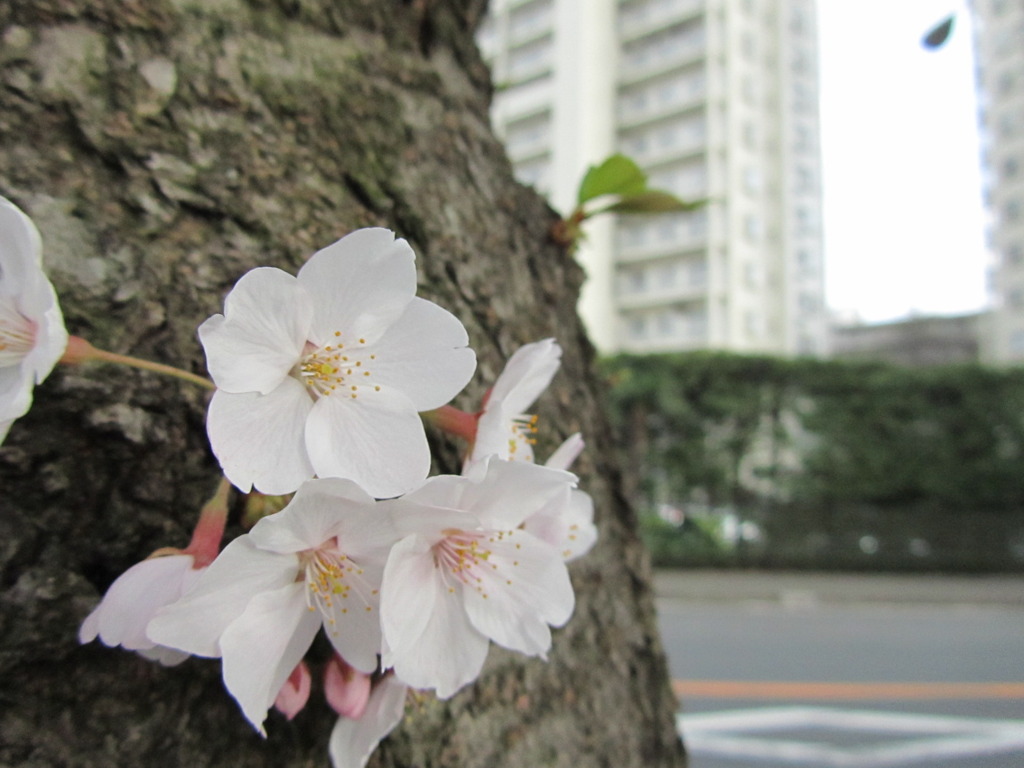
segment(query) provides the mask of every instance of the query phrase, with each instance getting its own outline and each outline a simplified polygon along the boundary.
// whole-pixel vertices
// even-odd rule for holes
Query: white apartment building
[[[1024,0],[971,0],[974,33],[985,201],[990,214],[988,242],[995,260],[991,276],[992,309],[984,353],[986,358],[998,363],[1024,363]]]
[[[641,216],[597,217],[587,223],[588,239],[579,256],[589,276],[579,308],[593,340],[602,351],[663,351],[706,348],[785,354],[823,354],[828,336],[823,284],[815,0],[492,0],[490,15],[480,32],[480,45],[492,64],[496,91],[492,116],[520,179],[539,188],[563,214],[572,210],[577,186],[587,167],[618,151],[635,159],[649,174],[651,185],[690,199],[710,198],[710,205],[693,212]]]

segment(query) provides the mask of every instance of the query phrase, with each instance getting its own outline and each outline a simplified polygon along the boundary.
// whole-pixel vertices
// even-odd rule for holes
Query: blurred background
[[[588,276],[579,308],[608,375],[612,411],[643,534],[657,568],[661,619],[693,766],[843,765],[1024,766],[1024,357],[1024,0],[494,0],[477,39],[492,68],[495,91],[492,118],[520,180],[537,188],[567,216],[586,168],[617,152],[636,160],[654,186],[705,205],[693,211],[594,218],[578,254]]]
[[[579,256],[588,274],[580,309],[606,367],[625,457],[637,471],[635,495],[657,564],[980,570],[1024,570],[1024,378],[1024,172],[1024,5],[1018,0],[817,2],[804,0],[495,0],[478,36],[496,83],[493,118],[518,176],[568,214],[585,169],[616,151],[635,159],[655,186],[705,206],[689,211],[590,220]]]

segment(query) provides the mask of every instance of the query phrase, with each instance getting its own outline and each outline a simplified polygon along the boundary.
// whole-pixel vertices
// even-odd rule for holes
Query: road
[[[691,768],[861,768],[915,766],[922,768],[1021,768],[1024,764],[1024,579],[987,579],[696,573],[659,575],[656,580],[660,623],[671,672],[683,702],[681,727],[691,753]]]

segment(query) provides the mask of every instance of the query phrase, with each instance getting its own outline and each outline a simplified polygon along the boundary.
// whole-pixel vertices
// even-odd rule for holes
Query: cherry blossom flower
[[[524,413],[548,386],[559,368],[562,350],[554,339],[550,338],[522,346],[512,355],[489,393],[478,421],[476,436],[466,463],[472,464],[490,455],[495,455],[504,460],[532,461],[537,421],[537,417]]]
[[[563,559],[555,548],[519,527],[525,519],[558,497],[576,482],[573,474],[532,464],[502,461],[492,457],[472,467],[466,476],[436,476],[403,498],[384,503],[394,512],[396,527],[408,534],[394,545],[385,567],[382,590],[381,619],[385,642],[382,664],[413,688],[432,688],[445,699],[479,675],[491,641],[531,656],[545,656],[551,642],[549,626],[562,626],[574,608],[574,594]]]
[[[256,489],[273,495],[291,492],[312,475],[352,479],[378,498],[396,496],[411,489],[429,474],[430,452],[418,412],[441,407],[465,386],[476,366],[464,326],[445,309],[415,296],[416,273],[412,248],[387,229],[360,229],[314,254],[294,277],[276,268],[257,268],[244,275],[225,299],[225,313],[210,318],[198,328],[216,390],[209,407],[207,427],[212,447],[229,479],[242,490]]]
[[[225,686],[236,699],[245,715],[262,734],[267,711],[311,644],[321,625],[337,652],[359,672],[374,672],[380,650],[379,591],[386,556],[397,535],[388,513],[352,481],[330,478],[306,482],[283,511],[260,520],[250,532],[232,541],[180,601],[159,611],[146,630],[153,641],[200,656],[221,657]]]
[[[148,623],[160,609],[176,601],[195,584],[201,574],[217,556],[227,517],[230,485],[223,479],[213,496],[204,504],[187,547],[183,549],[171,548],[160,549],[145,560],[132,566],[114,581],[98,605],[84,620],[79,632],[79,639],[83,644],[99,638],[107,646],[120,646],[168,666],[180,663],[190,655],[180,650],[159,645],[145,633]]]
[[[190,654],[176,649],[160,646],[146,635],[146,626],[159,609],[176,601],[198,578],[202,570],[194,568],[194,558],[189,553],[151,558],[135,564],[114,581],[99,604],[86,618],[80,628],[78,637],[81,643],[88,643],[98,638],[107,646],[120,646],[171,667],[185,660]]]
[[[407,686],[393,675],[387,675],[374,684],[364,709],[357,718],[339,717],[332,731],[329,742],[329,753],[333,768],[364,768],[370,756],[380,741],[397,726],[403,717]]]
[[[534,461],[534,435],[537,430],[537,417],[523,413],[549,385],[560,365],[561,349],[552,338],[522,346],[512,355],[491,391],[477,422],[474,442],[466,463],[467,469],[489,455],[508,461]],[[523,524],[525,530],[556,547],[567,561],[580,557],[591,549],[597,538],[597,530],[593,523],[594,507],[592,498],[584,491],[566,486],[565,491],[526,519]],[[584,448],[582,437],[578,433],[570,436],[551,456],[544,466],[567,471]]]
[[[42,270],[41,241],[35,225],[19,208],[5,198],[0,197],[0,444],[4,439],[13,421],[26,413],[31,406],[34,386],[44,381],[65,351],[68,337],[54,289]]]
[[[570,488],[561,496],[552,500],[541,509],[526,518],[523,524],[524,529],[559,550],[567,563],[586,554],[596,542],[598,534],[594,521],[594,503],[589,494],[577,488]],[[577,433],[568,438],[549,458],[544,466],[567,471],[583,449],[584,445],[581,435]]]

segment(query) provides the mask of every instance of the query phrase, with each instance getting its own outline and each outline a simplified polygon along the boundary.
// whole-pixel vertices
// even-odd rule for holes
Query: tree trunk
[[[488,122],[489,79],[471,37],[484,4],[476,0],[22,0],[0,4],[0,192],[24,208],[41,229],[46,266],[59,294],[69,330],[104,348],[205,372],[195,327],[222,307],[223,294],[248,268],[270,264],[294,273],[308,255],[358,226],[385,225],[410,241],[419,258],[420,294],[450,310],[464,322],[480,361],[476,379],[456,402],[470,411],[519,344],[554,335],[564,347],[563,369],[539,404],[543,451],[579,429],[589,447],[575,468],[596,504],[601,540],[590,554],[570,567],[578,603],[568,627],[557,631],[548,663],[493,648],[483,677],[446,703],[427,696],[410,699],[405,720],[372,758],[375,766],[680,766],[684,761],[672,721],[675,707],[655,626],[647,565],[614,461],[592,349],[574,311],[583,272],[547,235],[555,215],[535,193],[517,184]],[[58,368],[35,393],[35,407],[14,425],[0,452],[0,764],[15,766],[326,766],[326,742],[334,716],[317,695],[293,722],[272,713],[265,743],[249,727],[220,683],[219,663],[197,658],[167,669],[122,650],[77,643],[78,626],[116,575],[160,546],[185,546],[197,512],[221,476],[204,436],[205,391],[187,383],[125,368],[92,364]],[[458,471],[458,445],[432,436],[437,471]]]

